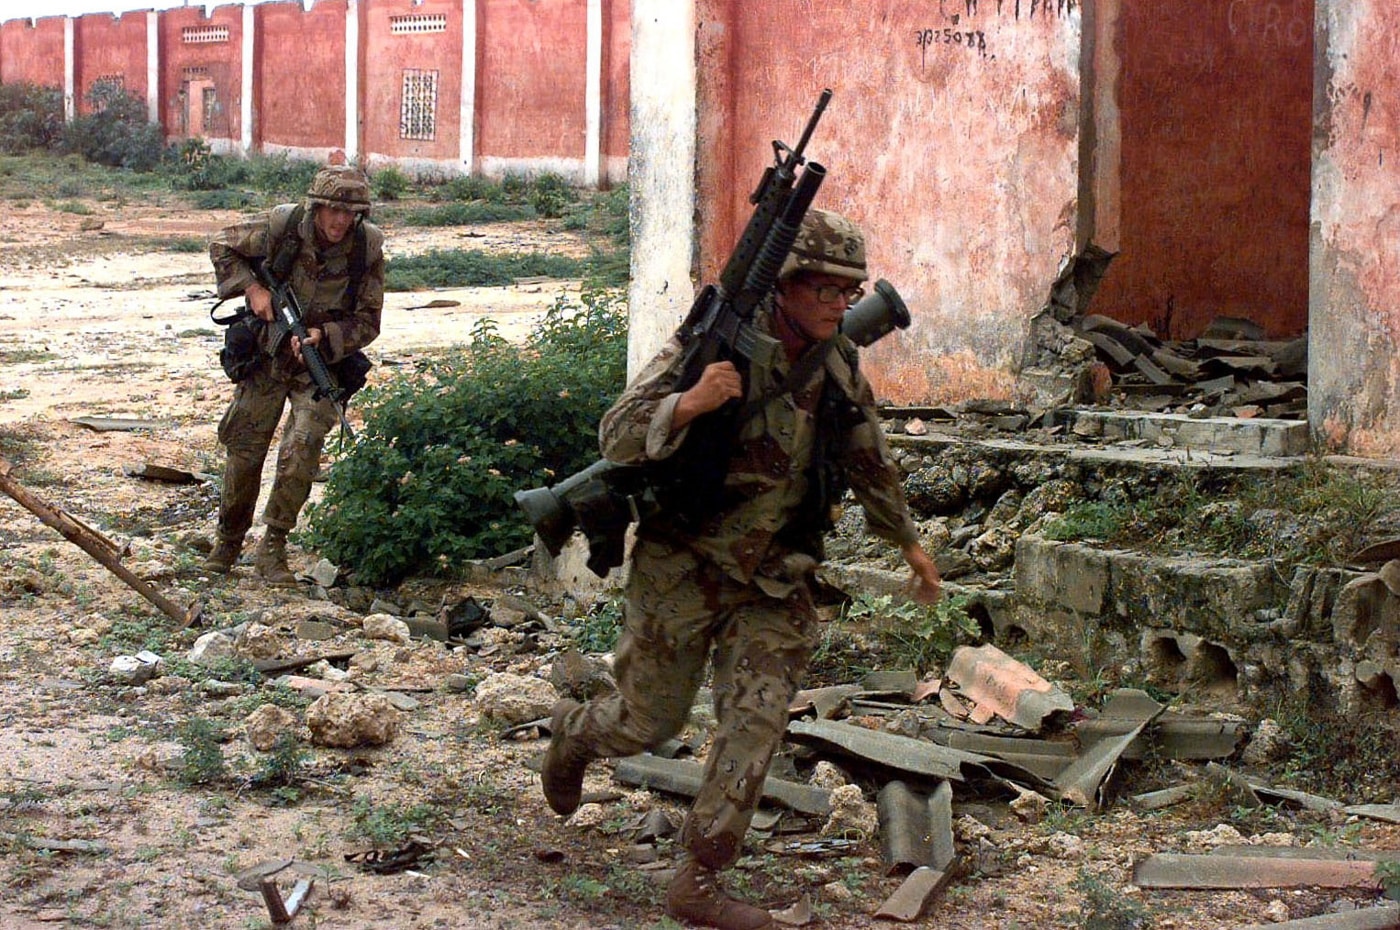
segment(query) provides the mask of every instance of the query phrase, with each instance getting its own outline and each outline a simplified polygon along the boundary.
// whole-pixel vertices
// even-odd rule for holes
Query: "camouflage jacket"
[[[349,259],[355,234],[353,230],[340,243],[318,250],[312,210],[308,206],[300,224],[301,249],[292,267],[291,284],[301,303],[305,325],[323,329],[322,354],[329,365],[371,343],[379,335],[384,292],[383,232],[369,222],[363,222],[366,239],[366,267],[352,308],[348,303]],[[265,258],[274,253],[285,233],[296,204],[284,204],[256,217],[224,228],[211,240],[210,253],[217,280],[219,298],[239,296],[256,280],[248,259]],[[285,374],[296,369],[285,346],[274,364]],[[265,351],[271,351],[271,327],[263,335]]]
[[[878,419],[872,388],[848,358],[855,359],[855,348],[841,335],[842,350],[828,352],[824,364],[801,383],[770,397],[740,424],[737,440],[733,443],[724,487],[725,507],[706,521],[697,534],[680,531],[662,514],[647,521],[638,532],[649,538],[670,539],[692,548],[743,583],[759,578],[786,581],[805,566],[790,557],[800,552],[781,532],[801,518],[817,431],[815,417],[825,381],[852,400],[858,415],[851,423],[823,425],[842,429],[834,444],[852,491],[863,507],[870,532],[899,545],[918,540],[905,500],[899,471],[891,459]],[[621,464],[638,464],[671,456],[683,443],[689,427],[670,435],[682,347],[673,336],[604,416],[600,426],[600,447],[605,458]],[[781,350],[768,368],[753,367],[746,382],[749,402],[760,400],[783,383],[790,369]],[[771,332],[771,314],[765,309],[754,323],[761,332]]]

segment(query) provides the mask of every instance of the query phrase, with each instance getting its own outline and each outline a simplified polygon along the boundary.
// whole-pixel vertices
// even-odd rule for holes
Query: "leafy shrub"
[[[474,330],[471,343],[454,356],[425,364],[419,372],[364,391],[365,423],[359,440],[333,469],[322,501],[311,509],[308,523],[311,542],[327,557],[354,570],[362,584],[394,584],[413,573],[449,574],[456,562],[498,554],[528,544],[533,532],[512,499],[515,491],[557,481],[596,460],[596,424],[626,380],[626,315],[615,292],[585,291],[580,304],[561,297],[522,346],[503,339],[488,320]]]
[[[195,191],[217,191],[247,182],[249,174],[247,161],[241,159],[214,154],[204,139],[192,138],[183,141],[177,148],[174,154],[171,182],[174,188]]]
[[[588,266],[587,262],[569,257],[539,253],[517,253],[506,255],[495,255],[477,250],[432,250],[421,254],[390,259],[386,264],[386,290],[395,291],[449,287],[484,286],[501,286],[513,283],[516,278],[541,276],[565,279],[582,277]]]
[[[375,172],[372,178],[372,186],[374,197],[381,200],[398,200],[411,186],[410,180],[404,173],[394,166],[387,166]]]
[[[536,214],[534,207],[490,201],[473,201],[469,202],[453,202],[410,211],[401,219],[404,224],[410,226],[430,227],[464,225],[493,222],[511,222],[534,218]]]
[[[545,173],[536,178],[527,197],[528,202],[540,216],[548,218],[558,218],[564,216],[570,205],[578,200],[578,193],[566,183],[562,177],[553,173]]]
[[[623,621],[623,606],[619,601],[610,599],[600,601],[583,617],[574,624],[570,637],[573,644],[579,651],[587,653],[608,653],[614,649],[622,631]]]
[[[205,718],[196,717],[191,719],[181,726],[178,732],[178,739],[184,748],[177,774],[180,782],[186,785],[204,785],[220,781],[226,772],[226,764],[221,744],[226,736],[217,724]]]
[[[64,151],[81,155],[89,161],[109,166],[149,172],[159,165],[164,154],[163,132],[159,124],[147,122],[146,103],[117,86],[99,83],[93,86],[88,96],[91,112],[75,119],[63,129],[61,146]]]
[[[484,201],[494,203],[503,203],[507,197],[500,185],[483,177],[470,175],[455,177],[429,191],[428,199],[434,201]]]
[[[941,668],[957,646],[976,641],[982,632],[976,620],[965,610],[969,599],[965,596],[946,597],[931,605],[925,605],[884,595],[878,596],[861,594],[844,611],[844,619],[853,622],[867,621],[877,632],[880,643],[888,653],[890,663],[910,667],[922,673]]]
[[[62,135],[64,120],[62,91],[58,88],[44,87],[26,82],[0,83],[0,154],[18,154],[55,147]]]

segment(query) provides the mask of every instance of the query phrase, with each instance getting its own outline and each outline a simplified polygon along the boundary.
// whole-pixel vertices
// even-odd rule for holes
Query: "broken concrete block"
[[[475,691],[475,700],[484,719],[509,726],[514,726],[548,716],[559,696],[554,686],[540,678],[509,673],[490,674],[478,684]]]
[[[295,732],[298,726],[297,718],[290,711],[275,704],[264,704],[252,712],[245,720],[245,733],[250,743],[259,751],[267,752],[273,749],[282,733]]]
[[[365,637],[372,640],[379,640],[402,644],[411,643],[412,635],[407,624],[399,618],[386,613],[374,613],[365,617],[362,623],[362,632]]]

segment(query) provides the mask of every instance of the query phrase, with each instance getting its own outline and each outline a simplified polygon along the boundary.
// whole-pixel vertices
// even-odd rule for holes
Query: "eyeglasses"
[[[848,304],[852,304],[860,300],[866,294],[862,286],[849,286],[845,287],[831,284],[817,284],[809,282],[804,282],[807,287],[814,291],[819,301],[826,303],[835,301],[838,296],[842,297]]]

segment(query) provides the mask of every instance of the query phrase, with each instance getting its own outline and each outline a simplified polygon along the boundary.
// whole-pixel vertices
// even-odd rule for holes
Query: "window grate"
[[[225,26],[203,26],[201,27],[186,27],[182,29],[182,41],[187,44],[229,42],[229,28]]]
[[[424,70],[408,69],[403,72],[400,135],[403,139],[432,141],[435,137],[436,111],[439,72],[435,70]]]
[[[390,16],[391,35],[399,35],[445,32],[447,27],[447,14],[415,14],[394,16]]]

